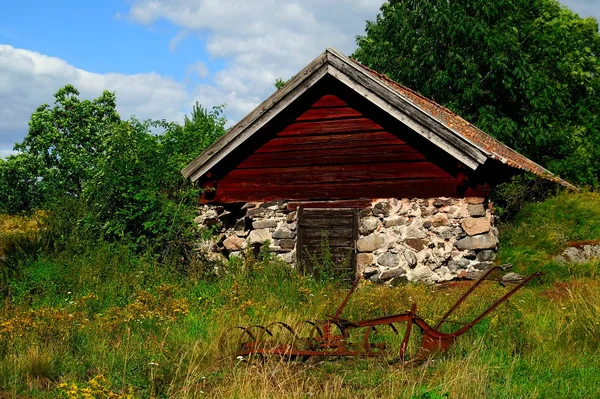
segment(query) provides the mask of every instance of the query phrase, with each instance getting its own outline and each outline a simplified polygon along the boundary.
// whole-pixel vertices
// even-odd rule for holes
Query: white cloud
[[[199,78],[204,78],[208,76],[209,75],[209,71],[205,63],[201,61],[197,61],[187,67],[187,71],[188,75],[192,74]]]
[[[212,76],[212,84],[203,84],[192,90],[191,97],[206,106],[227,102],[227,114],[232,122],[237,121],[275,90],[274,85],[276,78],[288,79],[327,47],[334,47],[349,55],[355,48],[355,35],[363,33],[366,21],[375,19],[381,5],[382,0],[236,0],[135,0],[130,9],[128,19],[144,25],[150,25],[159,20],[169,21],[182,30],[192,32],[203,38],[202,42],[211,57],[227,60],[227,66]]]
[[[178,44],[187,37],[187,36],[189,32],[187,31],[183,31],[178,34],[170,41],[169,45],[169,49],[171,52],[175,52]]]
[[[150,118],[180,121],[188,110],[190,100],[184,85],[173,80],[154,73],[127,75],[114,73],[106,74],[91,73],[77,68],[58,58],[46,56],[36,52],[16,48],[6,45],[0,45],[0,151],[10,150],[15,142],[21,141],[26,132],[28,120],[35,108],[44,103],[52,104],[54,93],[61,87],[68,83],[72,84],[80,91],[82,98],[95,98],[105,90],[117,92],[118,111],[124,119],[134,114],[141,119]]]

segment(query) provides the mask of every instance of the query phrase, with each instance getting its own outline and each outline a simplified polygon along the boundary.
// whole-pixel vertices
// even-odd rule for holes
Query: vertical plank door
[[[349,281],[353,281],[356,273],[356,241],[358,237],[358,209],[348,208],[336,208],[324,209],[298,208],[298,227],[297,260],[301,271],[306,274],[321,275],[329,275]]]

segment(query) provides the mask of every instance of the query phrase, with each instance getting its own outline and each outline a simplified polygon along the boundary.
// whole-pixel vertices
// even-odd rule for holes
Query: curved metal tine
[[[310,337],[303,337],[302,334],[306,326],[311,326],[312,330],[317,332],[318,336],[321,337],[323,336],[323,332],[322,330],[317,323],[314,322],[309,320],[303,320],[295,325],[294,328],[297,334],[300,338],[301,339],[314,339],[315,337],[314,335]]]
[[[246,328],[249,330],[256,329],[260,330],[262,331],[255,335],[255,340],[254,340],[256,348],[260,347],[264,347],[268,342],[268,338],[264,339],[263,340],[265,332],[269,337],[273,336],[272,332],[267,328],[261,325],[254,325]]]
[[[390,324],[386,324],[390,327],[394,333],[395,334],[397,335],[398,333],[398,331],[396,327],[391,323],[388,323]]]
[[[437,331],[439,328],[449,316],[453,313],[478,286],[492,273],[499,269],[495,266],[491,268],[464,293],[446,313],[442,317],[438,322],[433,328]]]
[[[247,327],[248,330],[253,329],[260,329],[264,331],[270,336],[272,336],[272,334],[269,329],[261,325],[253,325],[249,327]]]
[[[228,340],[229,335],[234,331],[238,330],[242,330],[242,334],[238,338],[237,342],[232,346],[236,347],[236,352],[242,349],[242,341],[241,337],[245,334],[249,336],[252,342],[256,341],[255,340],[255,336],[250,332],[248,328],[240,326],[236,326],[227,330],[219,339],[218,348],[221,353],[224,357],[228,357],[234,355],[235,353],[224,354],[223,352],[227,349],[232,349],[230,348],[225,348],[225,344]]]
[[[295,339],[299,339],[298,335],[296,333],[292,327],[286,323],[278,321],[276,322],[274,322],[267,325],[267,329],[272,326],[278,325],[281,326],[292,334]]]

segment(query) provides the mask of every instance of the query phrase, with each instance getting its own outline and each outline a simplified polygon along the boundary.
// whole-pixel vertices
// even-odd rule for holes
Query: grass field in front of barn
[[[285,265],[269,260],[269,253],[243,264],[233,262],[216,277],[207,272],[205,264],[197,263],[184,276],[179,269],[157,262],[152,255],[135,255],[124,245],[75,243],[50,256],[30,250],[20,253],[15,242],[33,246],[38,223],[26,218],[2,217],[0,244],[14,253],[0,267],[0,398],[24,397],[29,398],[227,397],[234,398],[298,397],[303,398],[389,397],[400,398],[581,398],[600,397],[600,261],[562,266],[552,259],[570,242],[600,239],[600,195],[592,193],[565,194],[525,207],[512,223],[501,227],[500,263],[513,263],[513,271],[524,274],[539,270],[547,274],[530,284],[459,340],[447,355],[416,367],[389,365],[381,359],[336,359],[302,362],[285,362],[273,357],[262,361],[222,359],[217,349],[218,338],[231,326],[261,324],[279,320],[291,323],[307,319],[321,319],[333,313],[348,289],[332,281],[317,281],[299,275]],[[431,287],[420,285],[385,287],[364,283],[353,296],[343,316],[351,319],[368,318],[408,311],[413,302],[418,304],[418,313],[433,324],[467,287],[462,283]],[[486,305],[486,298],[496,297],[506,289],[491,281],[482,287],[481,300],[470,300],[458,319],[468,320]]]

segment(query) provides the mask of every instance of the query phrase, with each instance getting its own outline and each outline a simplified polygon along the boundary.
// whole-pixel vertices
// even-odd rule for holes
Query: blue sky
[[[25,137],[30,113],[41,103],[52,103],[52,94],[66,83],[76,84],[85,99],[98,96],[104,88],[116,92],[119,110],[123,117],[135,116],[181,120],[197,100],[207,107],[227,102],[227,115],[232,122],[237,121],[274,90],[273,83],[277,77],[287,78],[296,72],[325,48],[331,46],[349,54],[354,50],[354,36],[363,32],[365,21],[375,19],[382,0],[95,0],[11,1],[0,1],[0,156],[8,155],[14,143]],[[600,17],[600,0],[564,0],[563,2],[582,15]]]

